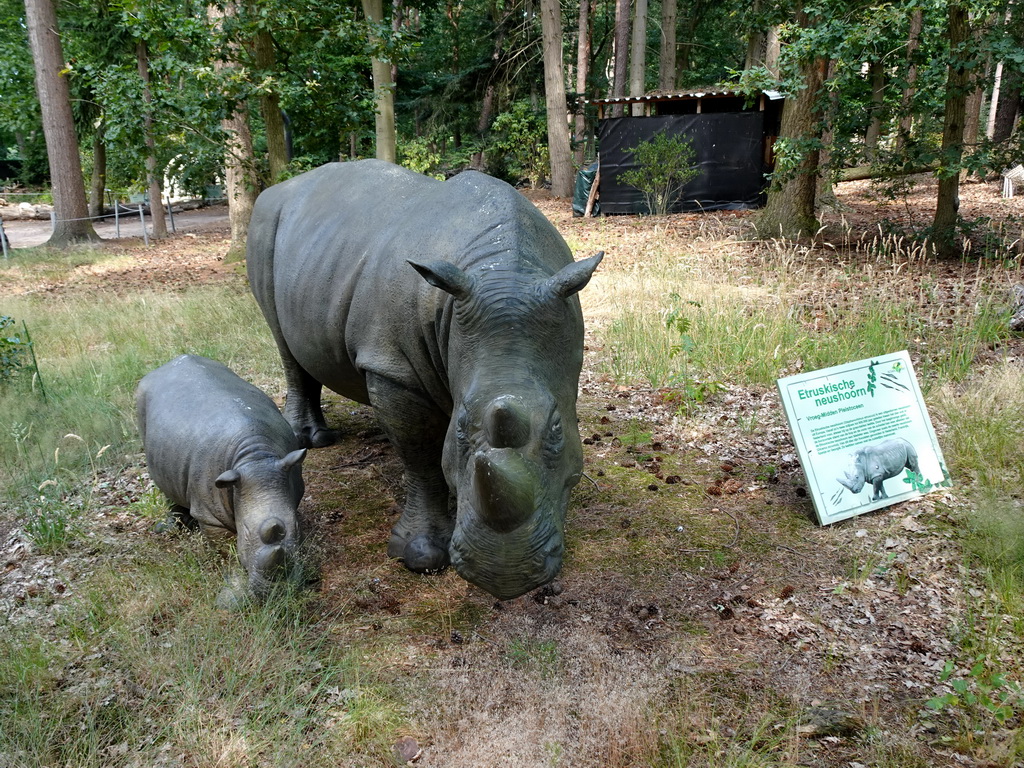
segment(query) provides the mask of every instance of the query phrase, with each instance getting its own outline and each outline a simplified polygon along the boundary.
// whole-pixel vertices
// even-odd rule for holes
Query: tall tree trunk
[[[791,169],[777,169],[785,174],[781,182],[773,180],[766,205],[757,218],[756,227],[761,237],[790,237],[813,236],[820,227],[815,214],[819,157],[818,149],[808,149],[804,154],[800,163]],[[799,67],[800,75],[805,87],[796,95],[786,99],[781,119],[780,139],[805,141],[817,138],[819,130],[818,107],[819,94],[823,85],[827,62],[819,57],[801,60]],[[797,21],[804,27],[810,26],[810,20],[801,9],[797,14]]]
[[[884,103],[884,95],[886,82],[884,65],[879,61],[874,60],[869,63],[870,80],[872,89],[870,113],[871,117],[864,139],[865,153],[865,158],[870,164],[876,160],[878,142],[881,134]]]
[[[396,163],[396,132],[394,106],[394,84],[391,65],[386,61],[373,57],[371,61],[376,111],[375,125],[376,147],[376,158],[392,163]],[[362,0],[363,11],[368,21],[375,26],[383,23],[383,0]],[[371,32],[371,42],[377,42],[376,34]]]
[[[93,166],[91,178],[89,204],[88,208],[90,217],[97,218],[103,214],[106,176],[106,147],[104,137],[105,126],[101,120],[94,133],[93,144]]]
[[[677,10],[678,6],[677,0],[662,0],[659,66],[659,75],[658,88],[663,92],[673,92],[676,87]]]
[[[580,101],[576,106],[574,125],[575,162],[578,167],[584,166],[586,155],[586,115],[582,101],[586,99],[591,50],[590,21],[590,5],[589,0],[580,0],[579,7],[577,49],[576,82],[576,92]]]
[[[616,0],[615,9],[614,34],[614,59],[611,98],[623,98],[626,92],[628,57],[628,51],[630,36],[630,0]],[[614,104],[611,108],[611,117],[621,117],[624,111],[622,105]]]
[[[157,163],[155,139],[153,135],[152,102],[148,64],[148,53],[145,40],[139,39],[136,45],[137,66],[142,85],[143,108],[142,112],[143,124],[143,137],[146,148],[145,167],[152,226],[152,238],[162,239],[167,237],[166,218],[162,203],[160,179],[156,171]]]
[[[938,256],[949,258],[959,255],[957,228],[959,201],[959,167],[962,158],[967,90],[969,86],[969,75],[964,58],[966,54],[964,47],[969,38],[969,27],[967,9],[958,2],[951,2],[948,7],[948,31],[950,63],[948,67],[942,142],[942,164],[947,170],[939,176],[935,216],[933,220],[933,246]]]
[[[907,73],[906,85],[903,91],[901,102],[900,121],[895,144],[895,150],[897,154],[901,153],[908,143],[912,134],[913,126],[913,102],[916,91],[917,70],[916,53],[919,46],[923,27],[923,9],[916,8],[912,11],[906,51]]]
[[[269,184],[276,184],[284,173],[290,160],[287,143],[285,126],[278,93],[274,90],[266,90],[259,97],[260,111],[265,125],[269,171]],[[272,37],[269,31],[262,29],[257,31],[253,40],[253,48],[255,64],[262,71],[268,73],[274,70],[276,62],[276,56]]]
[[[1006,141],[1012,135],[1015,121],[1021,107],[1022,79],[1020,75],[1013,71],[1004,71],[998,101],[994,104],[995,116],[992,124],[991,139],[996,142]]]
[[[225,147],[225,192],[228,200],[231,241],[224,262],[240,261],[244,259],[247,234],[253,207],[259,191],[248,112],[245,102],[235,104],[230,114],[220,122],[227,136]],[[208,16],[216,26],[224,16],[237,12],[237,6],[228,2],[223,11],[213,4],[207,7]],[[233,65],[229,62],[219,60],[214,64],[218,74]]]
[[[551,173],[552,194],[557,197],[572,197],[573,173],[566,105],[566,96],[563,72],[563,61],[561,11],[559,0],[541,0],[540,8],[542,25],[544,76],[548,139]]]
[[[636,97],[645,95],[647,19],[648,0],[634,0],[634,12],[631,36],[631,47],[629,71],[629,81],[630,96]],[[640,116],[644,114],[644,104],[634,104],[632,110],[633,116]]]
[[[54,0],[25,0],[26,16],[35,72],[35,84],[41,112],[51,178],[51,186],[54,204],[55,226],[47,245],[54,247],[62,247],[79,242],[94,242],[99,240],[89,219],[78,141],[72,113],[68,83],[62,74],[65,64],[60,38]]]

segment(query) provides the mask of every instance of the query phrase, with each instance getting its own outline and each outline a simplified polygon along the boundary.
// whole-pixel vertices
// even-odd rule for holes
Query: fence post
[[[51,229],[51,236],[55,232],[56,224],[56,218],[55,211],[51,209],[50,213]]]
[[[120,240],[119,215],[119,210],[120,204],[119,200],[115,199],[114,206],[115,228],[115,237]]]
[[[3,227],[3,220],[0,218],[0,246],[2,246],[4,260],[9,259],[9,242]]]
[[[149,244],[148,236],[144,219],[143,204],[140,203],[138,211],[139,211],[140,220],[142,227],[142,231],[145,245],[148,246]]]
[[[168,198],[167,203],[167,208],[168,216],[170,220],[171,228],[172,233],[176,233],[176,230],[173,213],[170,200]]]

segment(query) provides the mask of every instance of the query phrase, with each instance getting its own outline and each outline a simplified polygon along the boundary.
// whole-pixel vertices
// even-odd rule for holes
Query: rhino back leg
[[[263,313],[279,351],[287,384],[287,392],[284,414],[303,447],[324,447],[337,442],[338,432],[328,429],[322,410],[320,397],[323,386],[299,364],[284,337],[277,310],[273,268],[276,219],[259,211],[260,216],[255,214],[250,228],[247,258],[247,268],[252,292]]]
[[[371,403],[381,425],[404,465],[406,492],[405,510],[393,529],[388,546],[388,555],[402,560],[409,569],[419,573],[439,570],[449,564],[448,548],[454,526],[454,519],[449,510],[449,490],[441,466],[444,439],[448,424],[448,416],[421,395],[410,391],[390,380],[372,373],[367,375],[367,384]]]

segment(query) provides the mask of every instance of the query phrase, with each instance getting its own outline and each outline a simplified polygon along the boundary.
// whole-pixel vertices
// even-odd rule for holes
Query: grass
[[[111,459],[138,445],[134,421],[134,388],[144,373],[186,351],[219,359],[249,379],[273,392],[278,385],[276,351],[253,297],[236,287],[201,287],[178,293],[151,293],[122,297],[97,293],[69,299],[16,298],[5,300],[5,311],[30,325],[39,366],[46,382],[48,399],[45,403],[25,386],[0,389],[0,470],[0,485],[18,494],[53,477],[60,470],[87,471],[96,452],[109,445]],[[79,435],[82,443],[77,449],[62,445],[66,434]]]

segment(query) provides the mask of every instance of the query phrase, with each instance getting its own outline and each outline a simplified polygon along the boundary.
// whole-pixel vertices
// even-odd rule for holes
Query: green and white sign
[[[907,352],[902,352],[779,379],[777,385],[820,525],[825,525],[922,495],[936,488],[952,485]]]

